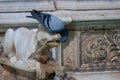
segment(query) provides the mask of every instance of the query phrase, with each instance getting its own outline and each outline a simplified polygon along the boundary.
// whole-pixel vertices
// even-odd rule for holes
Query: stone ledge
[[[120,75],[120,72],[99,72],[93,73],[89,72],[91,73],[79,73],[69,74],[73,77],[77,79],[75,80],[82,80],[80,79],[85,80],[119,80],[120,78],[119,73]],[[86,76],[87,76],[87,77],[86,78]]]
[[[8,1],[4,2],[6,1],[1,1],[0,4],[0,12],[22,12],[31,11],[32,9],[36,9],[42,11],[50,11],[55,10],[55,9],[54,5],[52,1],[25,1],[27,2],[23,1],[13,1],[9,2],[11,1],[6,2]]]
[[[54,15],[55,15],[63,20],[64,22],[68,22],[68,23],[72,21],[78,22],[76,21],[83,21],[81,22],[86,21],[91,21],[106,20],[120,20],[120,10],[101,10],[85,11],[71,11],[57,10],[58,11],[50,12],[46,12]],[[16,24],[32,24],[36,23],[34,24],[38,23],[36,20],[28,18],[25,17],[30,15],[30,13],[0,13],[0,26],[3,26],[13,24],[13,25]],[[67,17],[67,21],[66,19]]]
[[[64,1],[56,0],[56,8],[62,10],[101,10],[105,9],[103,10],[108,9],[119,9],[120,7],[120,1],[115,1],[117,0],[111,1],[104,1],[106,0],[98,1],[87,1],[89,0],[85,1],[76,0],[78,1],[74,0],[67,1],[69,0]]]

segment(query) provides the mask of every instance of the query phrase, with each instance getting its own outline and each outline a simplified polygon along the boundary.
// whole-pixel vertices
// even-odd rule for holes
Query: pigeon
[[[67,29],[64,24],[64,22],[57,17],[53,15],[47,13],[43,13],[36,10],[32,10],[34,11],[31,11],[31,15],[33,16],[27,16],[27,17],[35,19],[46,28],[48,32],[55,34],[60,34],[61,35],[61,39],[59,40],[63,43],[66,42],[68,38],[68,34],[69,34]]]

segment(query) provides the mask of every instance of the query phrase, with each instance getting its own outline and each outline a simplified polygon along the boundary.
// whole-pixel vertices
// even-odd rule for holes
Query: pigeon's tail
[[[27,17],[36,19],[39,23],[40,22],[43,26],[44,25],[43,18],[43,13],[36,11],[38,10],[33,10],[32,12],[31,10],[31,15],[33,16],[27,16]]]

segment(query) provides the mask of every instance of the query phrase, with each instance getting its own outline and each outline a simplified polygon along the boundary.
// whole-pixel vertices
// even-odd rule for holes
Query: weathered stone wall
[[[80,71],[81,72],[85,72],[102,71],[119,71],[120,67],[120,63],[119,48],[120,50],[119,41],[119,30],[104,30],[106,31],[101,30],[98,30],[94,31],[70,31],[69,39],[66,43],[62,45],[63,51],[63,65],[71,69]]]

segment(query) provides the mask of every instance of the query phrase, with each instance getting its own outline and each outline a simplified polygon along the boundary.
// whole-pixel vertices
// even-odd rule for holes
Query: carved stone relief
[[[79,50],[77,45],[80,45],[77,43],[79,43],[78,39],[79,40],[78,36],[79,38],[79,33],[81,32],[75,31],[70,31],[69,36],[69,38],[67,42],[63,44],[62,45],[62,53],[63,65],[67,67],[68,69],[68,67],[73,68],[78,67],[78,66],[79,61],[78,63],[79,59],[78,61],[79,55],[77,54]]]
[[[98,69],[105,70],[103,69],[108,70],[116,70],[120,69],[119,64],[120,66],[120,32],[116,31],[95,31],[93,32],[85,32],[80,35],[80,57],[81,61],[82,61],[80,65],[81,65],[80,67],[84,69],[86,68],[87,70],[87,68],[91,69],[100,70]]]

